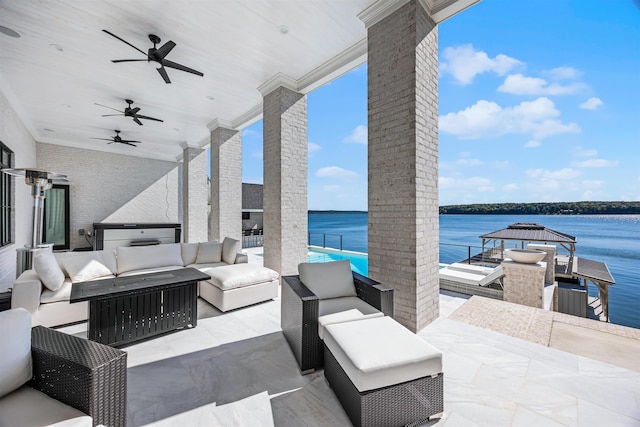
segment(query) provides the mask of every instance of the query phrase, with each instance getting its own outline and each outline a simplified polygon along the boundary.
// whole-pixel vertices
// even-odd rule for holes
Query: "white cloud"
[[[439,177],[439,188],[467,190],[472,188],[474,192],[491,192],[495,190],[492,181],[488,178],[475,176],[473,177],[457,179],[452,177]]]
[[[324,187],[323,185],[323,190],[326,192],[338,192],[343,188],[339,185],[325,185]]]
[[[334,166],[327,167],[319,168],[315,175],[318,177],[330,178],[343,179],[354,178],[358,176],[355,172],[340,167]]]
[[[515,106],[503,108],[495,102],[481,100],[464,110],[439,116],[439,130],[444,133],[456,135],[463,139],[473,139],[497,137],[507,134],[530,134],[536,139],[541,139],[548,136],[565,133],[580,133],[580,127],[575,123],[564,124],[556,119],[560,114],[551,100],[543,96],[532,101],[525,101]]]
[[[531,140],[524,145],[525,148],[535,148],[541,146],[541,141]]]
[[[482,165],[485,163],[483,161],[479,159],[461,158],[456,161],[457,165],[466,166],[477,166]]]
[[[519,189],[519,187],[518,185],[514,183],[510,183],[503,186],[501,190],[510,192],[515,191]]]
[[[560,188],[560,186],[572,181],[576,179],[580,175],[580,171],[569,168],[564,168],[556,171],[551,170],[537,169],[528,170],[524,173],[531,181],[528,183],[539,190],[547,190]]]
[[[593,149],[584,149],[580,147],[578,147],[575,151],[575,155],[581,157],[593,157],[597,155],[598,154],[597,150]]]
[[[562,79],[574,79],[578,77],[580,73],[575,69],[571,67],[565,67],[557,67],[553,69],[546,71],[545,74],[549,75],[553,79],[559,80]]]
[[[582,183],[582,185],[588,188],[599,188],[603,187],[604,183],[603,181],[599,180],[583,180]]]
[[[440,176],[438,179],[439,187],[442,188],[447,188],[453,186],[455,182],[454,178]],[[640,178],[639,176],[639,180],[640,182]]]
[[[321,150],[322,148],[321,146],[315,143],[311,142],[309,142],[308,145],[308,152],[311,153]]]
[[[574,83],[567,85],[563,85],[556,83],[549,83],[545,80],[541,78],[524,76],[523,74],[514,74],[506,77],[502,85],[498,87],[498,91],[518,95],[558,95],[573,94],[587,87],[582,83]]]
[[[584,168],[593,168],[610,167],[614,167],[618,165],[619,161],[614,161],[603,159],[590,159],[580,162],[575,162],[573,166]]]
[[[494,162],[494,166],[499,169],[507,169],[511,166],[511,162],[507,160],[503,160],[505,161],[496,161]]]
[[[343,142],[348,143],[368,144],[368,130],[367,126],[362,125],[358,125],[352,132],[350,135],[344,138]]]
[[[595,110],[600,107],[603,103],[599,98],[595,97],[591,97],[586,101],[580,104],[579,103],[579,108],[589,110]]]
[[[523,64],[523,63],[506,55],[500,54],[493,58],[489,57],[486,52],[477,50],[471,44],[454,47],[449,47],[445,48],[442,54],[443,59],[440,63],[440,70],[443,74],[450,73],[459,84],[466,85],[472,83],[475,76],[479,74],[491,71],[500,76],[504,75],[514,68]]]

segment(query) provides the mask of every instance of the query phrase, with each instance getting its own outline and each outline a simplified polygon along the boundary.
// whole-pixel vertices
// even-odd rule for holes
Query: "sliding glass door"
[[[51,189],[47,190],[44,205],[43,238],[43,242],[53,244],[53,249],[56,250],[70,249],[69,196],[69,185],[64,185],[54,184]]]

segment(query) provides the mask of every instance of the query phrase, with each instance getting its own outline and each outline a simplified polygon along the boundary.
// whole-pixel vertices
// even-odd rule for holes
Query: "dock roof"
[[[517,240],[524,241],[567,243],[576,244],[576,237],[547,228],[543,225],[536,223],[522,223],[518,222],[510,225],[506,228],[479,236],[483,239]]]
[[[615,284],[615,280],[611,274],[606,263],[601,262],[579,257],[577,259],[577,264],[575,274],[580,277],[598,282],[609,285]]]

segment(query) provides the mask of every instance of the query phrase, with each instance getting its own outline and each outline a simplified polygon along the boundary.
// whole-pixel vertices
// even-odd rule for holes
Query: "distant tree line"
[[[582,202],[529,203],[506,203],[484,204],[457,205],[443,206],[439,208],[440,214],[477,214],[534,215],[538,214],[543,215],[583,215],[640,214],[640,202],[584,201]]]

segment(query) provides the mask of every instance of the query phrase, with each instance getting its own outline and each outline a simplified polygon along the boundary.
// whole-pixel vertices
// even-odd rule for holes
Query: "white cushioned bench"
[[[440,351],[389,317],[377,317],[324,325],[325,377],[355,426],[418,424],[443,411],[443,386],[442,355]]]

